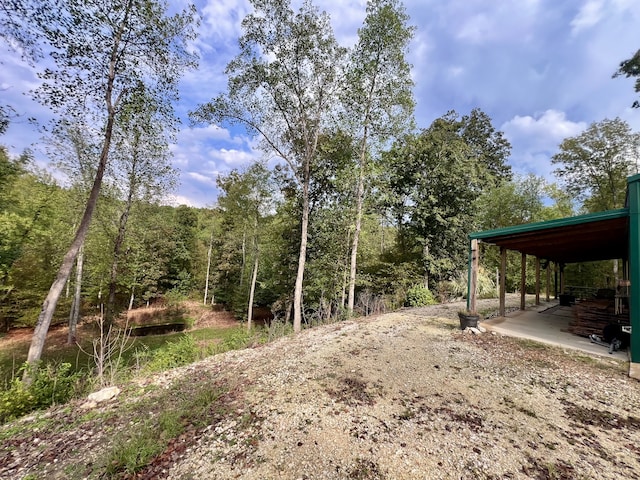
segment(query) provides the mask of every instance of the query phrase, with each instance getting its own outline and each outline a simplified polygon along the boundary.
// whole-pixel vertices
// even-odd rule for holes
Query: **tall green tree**
[[[116,312],[116,294],[118,283],[119,264],[124,251],[129,219],[133,209],[142,202],[153,202],[159,200],[176,185],[177,175],[170,162],[169,155],[168,140],[172,135],[173,118],[166,115],[157,101],[140,86],[118,117],[115,133],[114,163],[112,162],[115,177],[113,187],[117,193],[120,213],[117,223],[117,231],[113,243],[113,259],[111,265],[105,327],[110,325]]]
[[[109,156],[113,131],[117,116],[131,99],[131,93],[142,84],[147,92],[169,111],[177,91],[177,83],[185,69],[195,65],[195,58],[187,51],[186,42],[195,37],[193,7],[171,16],[167,15],[168,5],[150,0],[127,0],[116,3],[104,0],[49,0],[43,9],[29,10],[23,20],[50,48],[52,67],[44,70],[41,75],[43,83],[36,91],[36,98],[53,109],[60,118],[84,119],[87,124],[97,125],[101,133],[100,152],[92,188],[86,203],[86,207],[72,243],[64,257],[57,275],[42,306],[26,361],[35,364],[40,358],[51,319],[78,252],[85,240],[98,198]]]
[[[637,172],[640,159],[640,134],[633,132],[628,124],[619,118],[592,123],[585,131],[573,137],[566,138],[559,146],[559,152],[552,157],[552,163],[558,166],[554,172],[563,188],[578,201],[582,203],[583,209],[589,212],[600,211],[624,207],[626,192],[626,177]]]
[[[467,235],[477,227],[476,202],[483,192],[497,184],[500,176],[510,173],[505,163],[510,149],[503,147],[501,155],[488,162],[490,157],[480,145],[492,145],[492,141],[501,140],[503,135],[491,128],[475,129],[481,132],[488,132],[489,140],[474,135],[470,141],[466,133],[469,127],[469,116],[460,117],[456,112],[450,112],[435,121],[418,135],[411,135],[396,144],[385,156],[389,175],[388,186],[388,203],[400,229],[400,239],[405,249],[415,249],[415,256],[422,264],[425,286],[429,287],[429,278],[444,279],[466,262]]]
[[[621,62],[618,70],[613,74],[614,78],[619,76],[630,77],[636,77],[635,84],[634,83],[635,92],[640,93],[640,48],[632,57]],[[634,100],[632,107],[635,108],[640,108],[640,100]]]
[[[217,183],[221,190],[221,194],[218,199],[218,205],[221,211],[222,223],[225,229],[223,233],[226,245],[237,252],[235,256],[240,260],[240,265],[228,265],[239,273],[240,279],[236,281],[240,305],[234,305],[236,310],[241,305],[242,311],[246,313],[248,330],[252,328],[253,323],[253,309],[259,268],[261,261],[261,245],[264,234],[264,225],[275,208],[272,177],[268,169],[262,163],[256,163],[242,172],[234,170],[227,175],[219,178]]]
[[[302,296],[307,247],[309,216],[309,193],[311,167],[316,157],[320,135],[328,126],[335,111],[340,82],[339,71],[345,52],[335,41],[327,13],[321,13],[308,1],[304,1],[297,14],[291,9],[289,0],[252,0],[254,11],[242,21],[243,35],[240,39],[240,53],[227,65],[228,91],[198,108],[192,115],[193,119],[200,122],[242,124],[252,133],[260,137],[262,150],[284,160],[289,167],[300,191],[302,208],[299,252],[294,295],[294,331],[300,331],[302,323]]]
[[[381,149],[391,140],[399,137],[412,128],[414,103],[412,93],[411,65],[405,59],[414,29],[408,25],[409,18],[400,0],[369,0],[367,4],[367,15],[358,33],[358,42],[350,56],[346,74],[346,88],[343,97],[346,123],[356,142],[355,193],[355,216],[352,237],[347,310],[351,315],[354,305],[358,250],[366,191],[366,180],[371,173],[370,160],[378,157]]]

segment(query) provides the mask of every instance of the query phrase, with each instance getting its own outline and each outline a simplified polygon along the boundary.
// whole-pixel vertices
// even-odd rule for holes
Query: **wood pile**
[[[623,325],[629,325],[629,318],[628,311],[615,316],[614,307],[614,301],[606,299],[593,299],[583,301],[576,304],[573,309],[574,314],[574,318],[569,324],[567,331],[574,334],[587,337],[592,334],[601,335],[605,326],[612,323]]]

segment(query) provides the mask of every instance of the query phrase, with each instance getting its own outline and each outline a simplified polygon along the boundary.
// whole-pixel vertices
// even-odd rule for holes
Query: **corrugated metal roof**
[[[541,222],[512,226],[493,230],[471,233],[470,238],[531,255],[556,262],[570,263],[621,258],[626,258],[628,250],[628,208],[619,209]]]

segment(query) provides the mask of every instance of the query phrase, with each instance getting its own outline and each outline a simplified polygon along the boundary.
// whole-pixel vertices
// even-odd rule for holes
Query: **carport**
[[[505,316],[505,287],[506,255],[508,250],[519,252],[522,258],[521,283],[521,310],[525,310],[526,255],[535,257],[536,273],[536,303],[539,304],[541,263],[547,265],[547,298],[551,262],[559,267],[561,294],[564,286],[563,269],[565,264],[593,261],[623,259],[623,277],[629,279],[629,318],[632,331],[630,346],[630,376],[640,379],[640,287],[640,234],[640,174],[627,178],[628,186],[626,208],[584,215],[472,233],[469,237],[470,241],[469,258],[469,289],[467,300],[469,309],[475,311],[479,242],[495,245],[500,248],[501,258],[499,295],[500,299],[500,317]]]

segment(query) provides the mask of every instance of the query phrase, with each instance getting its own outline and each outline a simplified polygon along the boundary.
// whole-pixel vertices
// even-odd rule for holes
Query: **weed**
[[[18,371],[18,377],[13,378],[8,389],[0,392],[0,423],[19,417],[32,411],[47,407],[51,405],[64,403],[81,392],[81,373],[73,372],[71,365],[67,363],[39,365],[32,367],[25,363]],[[25,370],[31,379],[31,384],[25,383],[20,379]]]
[[[106,466],[106,473],[111,476],[121,472],[132,474],[136,473],[149,463],[149,461],[164,449],[165,443],[162,438],[157,435],[159,429],[147,423],[142,425],[137,426],[131,436],[127,438],[122,438],[114,442],[114,447],[110,453],[108,459]]]
[[[192,336],[188,334],[183,334],[176,342],[169,342],[163,347],[145,355],[144,351],[138,353],[136,362],[146,362],[143,368],[148,371],[152,372],[165,370],[192,363],[201,357],[201,353]]]
[[[118,434],[112,448],[107,454],[102,467],[103,471],[109,476],[117,476],[123,473],[132,475],[144,469],[159,455],[166,450],[172,442],[189,428],[201,428],[212,423],[210,417],[219,418],[228,414],[230,410],[219,399],[228,392],[224,387],[204,385],[193,391],[188,389],[183,385],[178,385],[151,401],[149,405],[136,407],[142,410],[149,409],[160,413],[151,416],[143,422]]]
[[[384,478],[384,477],[380,471],[377,464],[370,460],[366,460],[361,458],[358,458],[353,466],[350,470],[348,474],[348,479],[359,480],[380,480]]]

